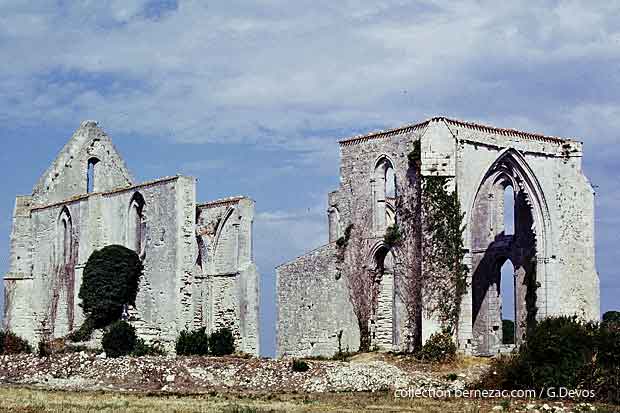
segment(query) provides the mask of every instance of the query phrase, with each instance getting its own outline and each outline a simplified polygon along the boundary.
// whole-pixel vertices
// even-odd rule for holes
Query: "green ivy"
[[[424,248],[423,257],[431,262],[431,266],[447,276],[449,289],[441,288],[440,296],[436,303],[439,314],[437,314],[445,329],[451,333],[455,331],[458,325],[462,300],[467,288],[468,267],[463,264],[464,252],[463,234],[465,229],[463,222],[465,214],[461,211],[457,191],[448,191],[448,178],[431,176],[423,178],[423,195],[424,203],[423,208],[426,244]],[[437,278],[435,274],[426,281],[426,289],[436,290],[431,284]]]
[[[350,224],[345,228],[344,235],[339,238],[336,242],[337,250],[337,262],[341,264],[344,260],[344,257],[347,246],[350,239],[351,233],[354,227],[354,224]]]
[[[95,328],[102,328],[120,319],[124,305],[134,305],[139,285],[139,280],[143,272],[143,265],[136,252],[120,245],[111,245],[100,250],[94,251],[87,261],[79,294],[79,298],[82,300],[81,305],[87,318],[87,332]]]
[[[394,223],[394,225],[388,227],[384,236],[384,242],[388,248],[392,248],[398,245],[402,239],[402,234],[398,225]]]

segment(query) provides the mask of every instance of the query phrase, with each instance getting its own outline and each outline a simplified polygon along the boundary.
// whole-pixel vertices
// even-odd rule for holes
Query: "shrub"
[[[420,351],[419,356],[423,361],[438,362],[445,362],[455,360],[457,350],[456,345],[451,334],[445,331],[432,334]]]
[[[203,356],[209,354],[209,338],[205,328],[202,328],[191,332],[189,331],[182,331],[176,341],[176,353],[179,355],[199,355]]]
[[[165,356],[166,352],[162,348],[157,345],[151,345],[147,344],[143,339],[138,338],[136,342],[135,346],[131,354],[131,355],[136,357],[149,356]]]
[[[394,225],[388,227],[384,236],[384,241],[387,246],[391,248],[399,244],[402,239],[402,234],[398,225],[394,224]]]
[[[44,340],[40,340],[38,344],[38,354],[37,354],[39,358],[48,357],[52,354],[52,350],[49,342],[48,342]]]
[[[593,375],[589,377],[589,387],[596,390],[598,397],[607,402],[620,404],[620,323],[603,323],[600,328],[596,340],[596,346],[597,350],[596,363],[590,368],[586,370]]]
[[[503,344],[507,345],[514,344],[515,344],[515,326],[514,321],[510,320],[502,320],[502,330]]]
[[[616,311],[608,311],[603,315],[602,320],[602,324],[608,325],[611,324],[620,324],[620,312]]]
[[[584,368],[591,363],[595,351],[594,340],[597,326],[593,324],[580,322],[576,317],[547,317],[531,330],[526,342],[520,348],[518,354],[512,357],[500,357],[494,361],[489,374],[481,380],[481,384],[487,388],[491,387],[502,389],[522,389],[558,387],[577,388],[583,377]]]
[[[135,347],[136,347],[137,339],[135,328],[126,322],[122,321],[117,321],[109,326],[102,339],[102,346],[107,356],[113,358],[121,357],[131,354]]]
[[[210,354],[217,356],[221,356],[233,354],[235,350],[234,342],[234,338],[231,329],[225,328],[217,331],[211,334],[209,338],[209,346]]]
[[[594,354],[593,342],[596,331],[596,326],[589,323],[583,323],[574,317],[556,317],[548,318],[540,322],[530,333],[525,344],[521,347],[517,362],[517,369],[515,378],[516,384],[529,388],[537,388],[560,387],[577,388],[579,378],[585,366],[590,363]]]
[[[75,342],[84,342],[90,340],[91,336],[95,329],[94,323],[91,318],[87,318],[81,326],[76,330],[70,333],[67,337],[70,341]]]
[[[13,354],[27,354],[32,353],[32,349],[28,342],[10,331],[0,331],[0,354],[8,355]]]
[[[296,372],[307,372],[310,368],[308,364],[303,360],[294,359],[291,366],[293,371]]]
[[[111,245],[92,253],[87,262],[84,272],[83,279],[78,298],[82,299],[81,306],[89,321],[93,323],[94,328],[102,328],[121,318],[123,305],[134,305],[141,275],[143,271],[143,265],[138,255],[134,251],[119,245]]]

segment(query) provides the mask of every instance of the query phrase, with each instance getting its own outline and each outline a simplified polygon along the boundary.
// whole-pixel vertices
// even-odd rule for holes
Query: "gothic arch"
[[[549,208],[540,183],[535,174],[521,153],[513,148],[508,148],[500,152],[497,158],[485,172],[480,177],[477,182],[479,183],[475,195],[470,202],[468,220],[472,223],[472,215],[477,202],[484,185],[490,178],[495,178],[495,182],[503,174],[507,174],[510,170],[509,177],[513,184],[513,188],[515,192],[522,190],[527,194],[529,203],[531,204],[535,220],[538,250],[541,257],[547,257],[552,254],[548,249],[548,240],[552,239]]]
[[[127,213],[126,235],[127,247],[135,251],[139,255],[142,260],[145,256],[146,238],[146,226],[145,213],[146,203],[144,197],[139,192],[135,192],[130,200]]]
[[[388,215],[388,201],[387,197],[388,189],[387,177],[393,175],[393,182],[389,184],[395,191],[396,186],[395,164],[387,154],[382,154],[375,159],[373,170],[371,174],[371,189],[372,205],[373,227],[378,233],[383,232],[387,227],[389,218]]]
[[[59,213],[57,221],[56,240],[56,262],[60,265],[67,265],[71,260],[73,248],[73,226],[71,214],[67,206],[64,206]]]
[[[539,309],[546,314],[546,301],[539,298],[541,293],[546,297],[546,273],[547,241],[551,235],[548,208],[542,189],[537,178],[521,154],[512,148],[502,152],[483,175],[469,210],[469,243],[472,266],[472,322],[474,341],[478,353],[496,353],[502,349],[501,330],[501,265],[508,260],[515,266],[516,288],[515,293],[518,343],[525,337],[525,333],[532,320],[536,318]],[[504,191],[509,185],[513,188],[515,200],[515,233],[510,235],[504,234]],[[537,291],[536,283],[540,283],[543,290]]]

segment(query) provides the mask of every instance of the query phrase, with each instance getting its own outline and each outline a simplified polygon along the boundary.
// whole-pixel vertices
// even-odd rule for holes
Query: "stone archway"
[[[375,280],[377,292],[377,297],[376,310],[371,319],[371,327],[372,344],[385,351],[391,351],[396,343],[396,318],[395,314],[396,310],[395,293],[395,261],[393,252],[384,245],[381,245],[376,248],[373,256],[375,268]]]
[[[472,271],[471,281],[472,301],[472,343],[474,352],[478,354],[496,354],[502,351],[502,320],[501,267],[509,259],[514,267],[515,329],[516,346],[526,339],[528,329],[536,319],[539,307],[544,304],[538,298],[538,286],[546,274],[537,268],[538,261],[545,256],[545,249],[547,228],[545,224],[544,199],[540,190],[522,163],[519,154],[514,151],[507,151],[494,163],[483,179],[471,210],[470,220]],[[514,234],[505,233],[504,193],[509,186],[514,190]]]

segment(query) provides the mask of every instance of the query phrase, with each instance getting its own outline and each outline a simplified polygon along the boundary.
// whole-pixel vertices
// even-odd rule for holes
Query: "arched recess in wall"
[[[73,248],[72,247],[72,239],[73,227],[71,215],[68,208],[65,205],[62,209],[59,215],[57,223],[57,235],[56,239],[57,263],[62,266],[67,265],[72,261]]]
[[[522,156],[515,149],[509,149],[501,153],[482,178],[470,210],[468,227],[470,236],[469,242],[472,262],[472,318],[474,345],[478,353],[496,353],[502,345],[501,333],[502,325],[501,302],[501,268],[508,258],[515,267],[515,315],[517,343],[524,338],[527,327],[539,316],[539,309],[544,315],[547,308],[541,308],[546,302],[546,268],[537,266],[548,257],[547,242],[550,232],[547,205],[540,184]],[[506,232],[506,194],[509,188],[513,189],[514,205],[514,235]]]
[[[139,255],[141,259],[145,259],[146,247],[146,226],[145,211],[146,203],[143,196],[137,191],[132,197],[129,204],[127,224],[127,247],[135,251]]]
[[[371,314],[371,338],[373,343],[385,348],[392,348],[392,346],[400,346],[403,341],[401,334],[404,320],[400,318],[400,313],[399,308],[401,303],[399,294],[397,293],[396,268],[397,257],[394,249],[389,248],[382,240],[375,244],[371,250],[370,260],[372,260],[375,276],[375,282],[372,289],[369,293],[377,305],[372,308],[376,311]]]
[[[213,253],[212,251],[214,265],[218,266],[217,260],[226,256],[226,254],[219,254],[219,249],[223,241],[223,232],[229,230],[228,225],[234,218],[235,207],[229,207],[226,211],[223,218],[218,226],[214,242]],[[234,244],[232,250],[233,255],[231,258],[231,262],[227,262],[227,264],[232,264],[236,268],[239,258],[239,246],[238,233],[232,233],[233,237],[232,241]],[[239,229],[233,227],[232,230],[235,231]]]
[[[389,224],[390,216],[388,216],[388,205],[391,201],[393,205],[396,194],[396,179],[394,169],[394,164],[387,155],[380,155],[375,162],[372,181],[373,201],[373,222],[375,230],[383,233]]]
[[[328,214],[329,236],[330,242],[334,242],[342,236],[343,236],[343,230],[341,226],[341,222],[339,208],[333,206],[328,209]]]
[[[97,182],[99,169],[100,161],[97,157],[91,157],[88,161],[87,165],[86,178],[86,189],[87,193],[95,192],[98,188]]]
[[[75,269],[77,246],[73,238],[73,221],[69,210],[66,206],[61,209],[56,223],[55,262],[51,288],[51,300],[45,322],[52,337],[57,337],[65,335],[73,329],[74,320],[75,286]]]

